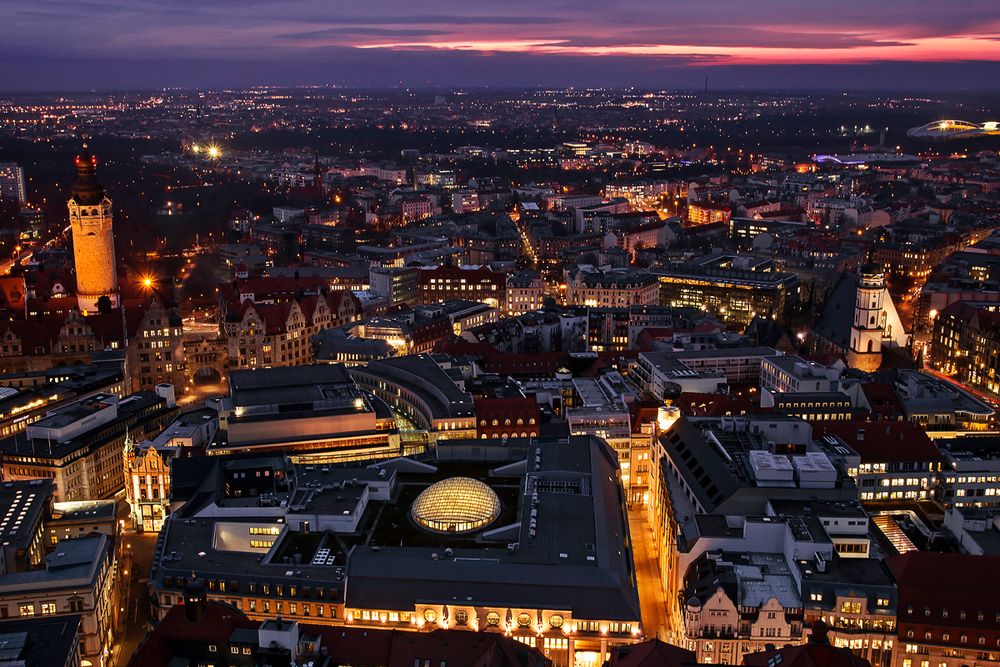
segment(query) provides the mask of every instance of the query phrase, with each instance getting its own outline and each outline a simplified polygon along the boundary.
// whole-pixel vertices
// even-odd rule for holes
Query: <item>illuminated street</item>
[[[673,629],[668,627],[667,604],[657,561],[651,542],[653,538],[652,531],[647,522],[645,508],[636,508],[629,511],[628,518],[633,547],[633,558],[635,563],[642,617],[643,631],[648,638],[654,636],[667,641]]]

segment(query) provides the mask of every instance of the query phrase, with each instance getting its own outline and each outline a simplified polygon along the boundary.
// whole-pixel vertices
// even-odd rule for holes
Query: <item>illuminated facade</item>
[[[955,302],[943,310],[934,321],[929,360],[932,366],[941,372],[954,377],[964,383],[993,392],[1000,392],[1000,319],[1000,308],[997,304],[979,303],[972,301]]]
[[[716,204],[708,202],[693,202],[688,205],[687,214],[686,227],[693,227],[717,223],[728,223],[732,215],[732,209],[729,205]]]
[[[454,299],[462,299],[482,302],[501,311],[506,308],[506,291],[507,273],[496,272],[488,267],[456,267],[442,266],[437,268],[420,271],[420,302],[427,304]]]
[[[257,300],[245,299],[235,308],[228,311],[221,328],[225,337],[230,365],[242,368],[292,366],[312,363],[313,355],[312,337],[321,330],[339,326],[357,320],[360,315],[361,304],[349,291],[342,290],[324,294],[311,294],[298,299],[256,296]]]
[[[600,269],[587,265],[582,265],[572,269],[567,269],[564,273],[566,285],[566,304],[571,305],[579,305],[593,307],[624,307],[632,305],[653,305],[659,302],[659,287],[656,277],[646,272],[632,269]]]
[[[537,310],[543,307],[544,292],[543,283],[539,274],[533,271],[524,271],[510,276],[507,281],[506,292],[507,315],[516,315]]]
[[[819,621],[826,623],[830,643],[837,647],[848,648],[856,655],[869,661],[873,667],[891,667],[896,648],[896,627],[897,599],[895,582],[883,561],[879,558],[849,559],[835,558],[818,566],[814,562],[797,562],[802,582],[802,595],[805,625],[812,626]]]
[[[184,414],[153,439],[135,443],[130,438],[125,441],[124,456],[125,496],[130,508],[130,517],[137,532],[154,532],[159,531],[169,511],[171,480],[170,461],[178,456],[192,452],[196,448],[206,448],[217,431],[218,420],[214,410],[202,409]]]
[[[790,307],[798,302],[799,292],[799,283],[797,275],[770,270],[755,270],[738,268],[729,263],[705,262],[660,267],[653,270],[660,280],[660,304],[670,306],[685,306],[706,310],[714,314],[724,323],[742,327],[747,326],[757,314],[771,314],[781,319]]]
[[[183,341],[183,324],[176,310],[164,306],[159,299],[153,299],[148,307],[142,313],[142,317],[135,332],[130,339],[128,347],[130,379],[132,383],[131,391],[153,390],[157,384],[167,383],[179,388],[185,387],[185,357]]]
[[[314,463],[338,461],[383,459],[399,456],[402,452],[395,416],[385,403],[361,389],[344,366],[336,363],[278,368],[233,370],[229,374],[230,395],[222,399],[218,407],[220,428],[226,431],[227,439],[208,446],[209,455],[225,455],[237,452],[285,452],[299,460],[307,460]]]

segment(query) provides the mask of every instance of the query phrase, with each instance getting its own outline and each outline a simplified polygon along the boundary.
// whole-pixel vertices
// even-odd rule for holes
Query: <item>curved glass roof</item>
[[[411,507],[410,512],[412,519],[420,526],[433,532],[444,533],[468,533],[487,526],[499,516],[501,506],[499,498],[489,486],[478,480],[467,477],[454,477],[437,482],[420,493]]]

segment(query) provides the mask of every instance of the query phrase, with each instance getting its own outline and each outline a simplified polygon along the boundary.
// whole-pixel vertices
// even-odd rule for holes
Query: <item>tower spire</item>
[[[84,142],[82,152],[76,156],[74,161],[77,172],[77,179],[73,186],[72,192],[73,198],[78,204],[91,205],[100,203],[104,197],[104,191],[96,176],[97,160],[88,150],[86,142]]]

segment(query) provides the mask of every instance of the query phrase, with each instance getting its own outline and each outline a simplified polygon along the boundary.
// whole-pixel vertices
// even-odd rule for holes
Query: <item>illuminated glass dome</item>
[[[428,530],[439,533],[468,533],[487,526],[498,517],[501,507],[499,498],[491,488],[479,480],[466,477],[454,477],[437,482],[420,493],[411,507],[411,516],[418,525]]]

